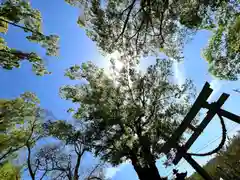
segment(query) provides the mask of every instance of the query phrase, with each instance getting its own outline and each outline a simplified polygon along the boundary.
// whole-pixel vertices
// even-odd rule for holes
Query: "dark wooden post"
[[[203,88],[192,107],[180,125],[176,130],[174,134],[170,137],[164,145],[162,149],[162,152],[166,154],[170,152],[171,148],[173,148],[177,149],[177,153],[175,158],[172,162],[176,165],[180,161],[182,157],[202,176],[205,180],[212,180],[212,179],[204,169],[192,158],[190,154],[187,153],[188,150],[195,141],[200,135],[206,127],[216,114],[220,116],[225,117],[235,122],[240,124],[240,117],[232,113],[225,110],[221,109],[221,107],[225,102],[229,96],[229,94],[223,93],[218,100],[219,101],[209,104],[207,100],[213,91],[210,87],[210,84],[206,82]],[[205,117],[198,127],[195,127],[190,124],[200,110],[201,108],[205,108],[208,109],[207,115]],[[187,128],[192,129],[193,133],[186,143],[182,146],[179,146],[178,142],[180,138],[186,130]]]
[[[196,128],[194,132],[188,140],[184,146],[185,150],[187,151],[192,145],[200,135],[212,119],[216,114],[217,112],[227,99],[229,96],[230,95],[223,93],[216,103],[212,104],[214,106],[210,106],[206,116],[205,117],[198,127]],[[174,160],[173,161],[174,164],[176,164],[181,160],[182,156],[182,154],[178,154],[178,152]]]
[[[183,156],[186,161],[202,176],[205,180],[212,180],[211,176],[194,160],[191,156],[192,155],[186,154],[188,153],[183,153]]]

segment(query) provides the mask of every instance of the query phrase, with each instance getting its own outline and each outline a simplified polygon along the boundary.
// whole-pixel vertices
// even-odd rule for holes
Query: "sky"
[[[107,59],[100,54],[95,43],[90,40],[85,34],[84,30],[79,27],[76,22],[80,13],[79,9],[72,7],[64,2],[64,0],[31,0],[33,7],[38,9],[42,12],[43,26],[43,32],[46,34],[57,34],[60,38],[60,52],[59,57],[47,57],[44,50],[34,43],[29,43],[25,38],[25,34],[22,30],[11,26],[8,33],[4,36],[7,42],[8,46],[27,51],[33,51],[37,52],[46,59],[47,68],[53,73],[43,77],[39,77],[34,74],[31,69],[31,65],[25,62],[22,64],[21,68],[10,71],[0,69],[0,98],[13,98],[17,97],[22,93],[28,91],[35,92],[41,101],[41,107],[51,111],[57,119],[71,120],[71,115],[67,113],[67,109],[74,106],[71,102],[60,98],[59,92],[59,88],[63,85],[74,83],[64,76],[64,71],[72,65],[81,63],[89,60],[101,66],[105,67],[107,63]],[[213,78],[207,71],[207,62],[201,56],[201,51],[206,45],[211,34],[205,31],[201,31],[194,36],[193,40],[187,45],[184,51],[185,58],[183,62],[174,65],[175,79],[179,84],[183,83],[186,78],[192,79],[196,86],[198,94],[200,92],[205,82],[209,82],[214,90],[214,92],[208,101],[215,101],[223,92],[231,94],[223,108],[239,115],[239,109],[240,95],[232,90],[240,87],[240,81],[234,82],[221,81]],[[191,152],[205,152],[214,148],[220,140],[221,130],[220,124],[218,119],[214,118],[199,138],[190,149]],[[137,180],[137,176],[131,164],[127,162],[115,167],[110,167],[106,170],[107,176],[114,180],[129,179]],[[156,162],[161,175],[172,177],[172,167],[166,168],[161,164],[164,158]],[[240,126],[226,119],[227,129],[230,130],[228,135],[232,136],[236,131],[240,129]],[[181,161],[177,167],[181,171],[187,171],[190,175],[194,170],[185,161]],[[154,58],[142,60],[140,67],[143,69],[149,65],[154,63]],[[194,158],[201,164],[205,164],[210,157],[202,157],[200,158]]]

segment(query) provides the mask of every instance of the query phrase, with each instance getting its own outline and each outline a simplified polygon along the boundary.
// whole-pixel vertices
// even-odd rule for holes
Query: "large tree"
[[[71,85],[67,85],[61,88],[61,93],[63,97],[81,105],[75,112],[75,118],[79,119],[82,123],[86,125],[86,140],[95,150],[96,155],[101,155],[102,159],[116,166],[127,159],[131,160],[133,166],[138,175],[141,180],[150,179],[161,179],[155,164],[156,160],[162,156],[161,147],[168,138],[174,131],[188,111],[191,105],[190,101],[194,93],[192,82],[187,80],[182,86],[175,84],[173,79],[172,62],[167,59],[157,59],[156,64],[148,67],[145,72],[138,71],[136,67],[125,64],[121,70],[115,67],[114,60],[112,63],[110,74],[105,73],[103,69],[99,68],[90,62],[84,63],[80,66],[73,66],[66,71],[66,75],[73,79],[80,79],[81,84]]]
[[[27,34],[26,39],[30,41],[30,42],[34,42],[39,43],[42,47],[46,49],[46,54],[49,56],[56,56],[58,52],[58,36],[54,35],[44,35],[42,31],[42,20],[40,11],[32,8],[29,1],[23,0],[3,0],[0,4],[0,33],[6,34],[8,30],[8,26],[14,26],[23,30]],[[35,73],[39,75],[49,74],[44,65],[44,61],[37,53],[33,52],[25,52],[19,49],[15,49],[7,46],[4,37],[0,37],[0,67],[6,69],[11,69],[20,67],[23,60],[26,60],[32,64],[32,68]]]
[[[204,52],[205,58],[209,63],[209,71],[218,78],[225,79],[236,80],[239,73],[239,52],[240,38],[239,13],[239,0],[181,0],[134,0],[126,1],[120,0],[116,1],[112,0],[105,1],[95,0],[90,1],[76,0],[65,0],[72,5],[79,6],[83,12],[79,18],[78,23],[85,28],[89,37],[96,42],[100,49],[106,53],[110,53],[117,51],[127,56],[131,56],[131,62],[137,57],[151,53],[159,53],[160,50],[167,55],[177,59],[181,58],[184,43],[188,40],[192,33],[202,29],[210,30],[213,34],[207,47]]]

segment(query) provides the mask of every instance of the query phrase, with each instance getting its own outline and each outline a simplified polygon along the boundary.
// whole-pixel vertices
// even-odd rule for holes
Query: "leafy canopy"
[[[33,93],[27,92],[12,100],[1,99],[0,104],[0,178],[12,180],[20,178],[21,171],[23,168],[29,172],[29,176],[32,180],[37,179],[43,179],[47,176],[53,179],[89,179],[105,179],[103,171],[104,167],[102,163],[96,160],[95,164],[93,163],[84,163],[83,156],[90,151],[91,146],[85,146],[84,141],[84,137],[80,130],[65,121],[61,120],[54,121],[47,119],[48,112],[41,109],[39,103],[39,99]],[[52,142],[49,144],[44,145],[43,141]],[[15,166],[13,163],[17,161],[20,166]],[[22,157],[24,153],[27,157]]]
[[[81,80],[79,84],[73,85],[67,85],[62,87],[60,91],[63,97],[81,106],[76,110],[74,117],[80,120],[86,127],[86,142],[89,142],[95,149],[95,153],[101,155],[102,159],[116,165],[127,159],[131,159],[133,153],[137,156],[141,166],[145,166],[149,161],[153,162],[161,156],[161,148],[166,139],[172,134],[183,118],[189,109],[191,105],[190,101],[194,94],[192,82],[188,80],[181,86],[173,83],[172,61],[168,59],[157,59],[155,65],[149,66],[145,72],[138,71],[136,66],[129,67],[126,62],[121,70],[117,69],[113,60],[109,76],[106,74],[103,69],[99,68],[90,62],[84,63],[80,66],[75,65],[66,71],[66,75],[73,79],[77,79]]]
[[[16,166],[15,166],[9,162],[5,162],[4,164],[0,166],[0,180],[16,180],[20,179],[20,168]]]
[[[179,44],[176,39],[182,39],[176,35],[184,35],[186,29],[178,25],[178,20],[182,7],[188,5],[184,2],[174,1],[170,4],[167,0],[153,1],[138,1],[134,0],[130,1],[113,1],[113,0],[102,2],[98,0],[89,1],[73,0],[68,1],[68,3],[82,7],[83,15],[80,16],[78,20],[78,24],[86,29],[87,35],[94,41],[95,41],[102,51],[106,53],[111,53],[115,51],[122,53],[123,51],[126,56],[131,56],[134,61],[133,57],[137,57],[151,53],[158,53],[160,49],[170,50],[170,46],[177,48]]]
[[[192,34],[198,30],[207,30],[211,31],[213,35],[210,39],[208,46],[204,49],[204,58],[209,62],[209,72],[220,79],[236,80],[240,74],[239,67],[240,66],[239,57],[240,50],[239,47],[240,43],[239,39],[240,35],[239,27],[239,0],[205,0],[201,1],[197,0],[143,0],[139,1],[135,0],[128,1],[118,0],[119,1],[111,0],[106,1],[94,0],[90,1],[78,0],[65,0],[70,4],[81,8],[82,12],[78,20],[78,24],[85,29],[87,34],[98,46],[104,53],[111,53],[115,51],[131,57],[130,62],[137,60],[144,55],[148,55],[152,53],[158,54],[159,52],[163,52],[168,56],[178,60],[182,58],[182,52],[184,45],[190,38]]]
[[[237,80],[239,76],[240,72],[240,14],[239,7],[240,1],[234,1],[231,3],[223,5],[225,6],[219,12],[215,14],[215,18],[216,26],[213,30],[213,34],[209,42],[208,46],[204,49],[203,54],[204,58],[206,59],[209,64],[209,72],[218,78],[222,79],[233,80]]]
[[[32,93],[26,92],[19,97],[15,99],[11,100],[1,100],[0,103],[0,133],[0,165],[7,160],[16,152],[25,146],[27,142],[31,145],[35,144],[36,140],[41,130],[41,121],[42,117],[41,112],[39,109],[39,101],[37,97]]]
[[[32,8],[29,1],[21,0],[5,0],[1,1],[0,8],[0,33],[6,34],[10,25],[20,28],[27,33],[26,39],[31,42],[39,43],[42,47],[46,49],[46,54],[49,56],[56,56],[58,53],[58,36],[54,35],[45,35],[42,33],[42,29],[41,25],[42,21],[41,14],[38,10]],[[24,52],[21,50],[8,47],[5,41],[4,36],[0,38],[0,67],[11,70],[11,69],[20,67],[21,61],[25,60],[29,61],[32,65],[33,71],[38,75],[49,74],[44,65],[44,61],[37,53],[33,52]]]

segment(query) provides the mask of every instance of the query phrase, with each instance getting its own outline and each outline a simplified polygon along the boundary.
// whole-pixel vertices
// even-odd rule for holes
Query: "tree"
[[[15,99],[11,100],[1,100],[0,103],[0,133],[0,164],[6,161],[11,156],[16,152],[22,148],[28,143],[29,144],[32,139],[32,136],[36,135],[32,133],[37,129],[34,128],[40,126],[38,121],[40,120],[40,116],[39,101],[37,97],[32,93],[26,92],[19,97]]]
[[[1,100],[0,104],[0,166],[1,172],[0,177],[12,179],[14,175],[20,174],[20,170],[23,168],[28,171],[29,177],[33,180],[37,179],[42,180],[52,174],[53,179],[66,179],[65,176],[70,180],[79,180],[85,178],[88,180],[93,179],[105,179],[103,170],[104,168],[103,164],[99,163],[90,168],[82,170],[81,164],[83,155],[91,148],[84,146],[83,137],[79,130],[77,131],[73,125],[67,123],[67,122],[58,120],[53,122],[47,118],[46,120],[47,111],[40,108],[39,99],[33,93],[27,92],[15,99],[11,100]],[[47,141],[51,142],[50,136],[60,141],[60,143],[56,143],[54,142],[47,146],[37,145],[37,142],[43,138]],[[12,161],[18,160],[20,151],[27,155],[25,159],[21,158],[20,166],[15,168]],[[15,173],[15,169],[18,170],[18,174]],[[79,169],[83,171],[80,173]],[[16,178],[20,178],[17,175]]]
[[[192,34],[198,30],[210,30],[213,34],[208,45],[204,51],[204,58],[209,62],[209,72],[220,79],[236,80],[240,73],[239,69],[240,35],[239,0],[205,0],[201,1],[195,0],[185,0],[181,1],[177,0],[143,0],[139,1],[135,0],[127,1],[120,0],[120,1],[109,0],[104,2],[99,0],[88,1],[76,0],[66,0],[69,4],[80,7],[83,13],[78,20],[78,24],[85,29],[88,36],[97,43],[98,47],[105,53],[110,53],[117,51],[125,56],[130,56],[130,62],[150,53],[154,53],[158,54],[160,51],[164,53],[168,56],[178,60],[182,58],[182,52],[185,42],[189,40]]]
[[[0,109],[1,125],[1,133],[0,150],[1,148],[0,157],[0,163],[2,164],[11,159],[10,157],[12,156],[16,158],[17,154],[20,149],[22,150],[27,149],[27,154],[26,163],[29,171],[30,177],[34,180],[36,175],[36,171],[32,168],[31,164],[32,152],[32,148],[36,143],[42,136],[42,127],[44,116],[43,110],[39,106],[39,101],[37,97],[32,93],[26,92],[19,97],[13,100],[2,100]]]
[[[126,63],[120,71],[115,66],[114,61],[112,61],[111,71],[110,75],[106,75],[103,69],[99,68],[90,62],[81,64],[81,67],[76,65],[70,68],[66,71],[66,75],[73,79],[80,79],[82,83],[74,85],[67,85],[61,88],[60,92],[64,98],[80,105],[76,111],[74,117],[86,125],[85,132],[86,141],[95,149],[95,154],[101,156],[102,160],[109,162],[113,165],[117,165],[127,159],[131,160],[132,164],[140,179],[161,179],[155,164],[156,160],[162,156],[161,147],[168,138],[174,131],[188,111],[191,105],[191,99],[194,94],[192,82],[188,80],[181,86],[174,84],[172,77],[172,62],[168,59],[157,59],[156,64],[148,67],[145,73],[137,71],[137,67],[133,66],[129,67]]]
[[[84,169],[82,159],[85,154],[90,151],[90,147],[85,144],[85,136],[81,133],[81,129],[77,129],[73,125],[61,120],[59,120],[54,122],[50,121],[46,122],[44,125],[47,136],[52,136],[57,139],[61,141],[61,144],[51,145],[44,147],[40,149],[36,156],[40,169],[44,170],[45,172],[49,172],[53,175],[52,179],[60,179],[77,180],[84,179],[88,180],[93,179],[97,179],[101,180],[105,179],[103,171],[103,163],[98,163],[88,170]]]
[[[240,60],[239,62],[240,56],[240,27],[239,4],[239,0],[237,1],[231,1],[231,3],[225,3],[224,8],[220,9],[218,13],[216,14],[214,19],[216,22],[215,28],[213,30],[213,35],[211,38],[207,47],[204,51],[204,58],[208,61],[209,65],[209,72],[218,78],[222,79],[233,80],[237,80],[240,74]]]
[[[32,180],[35,180],[37,175],[37,167],[33,168],[32,164],[33,154],[33,147],[37,144],[35,143],[43,137],[43,130],[42,126],[43,122],[40,121],[44,119],[41,117],[40,111],[37,111],[37,114],[29,121],[27,125],[25,123],[24,126],[24,133],[26,138],[24,142],[24,147],[28,148],[27,149],[27,166],[30,176]],[[35,163],[37,163],[36,161]]]
[[[42,33],[41,22],[42,21],[40,12],[38,10],[31,8],[30,2],[23,0],[5,0],[1,1],[0,8],[0,33],[7,33],[9,24],[10,25],[17,27],[21,29],[25,32],[28,33],[26,39],[30,41],[30,42],[34,42],[39,43],[42,47],[46,49],[46,54],[50,56],[56,56],[58,49],[58,36],[54,35],[45,35]],[[8,47],[4,39],[5,38],[0,37],[0,67],[10,70],[14,68],[18,68],[23,60],[26,60],[32,64],[32,68],[35,73],[39,75],[49,74],[44,65],[44,61],[37,53],[33,52],[24,52],[20,50]]]
[[[36,164],[32,163],[42,175],[39,179],[43,179],[44,176],[47,175],[47,177],[51,177],[51,179],[56,180],[66,180],[64,179],[71,180],[85,180],[96,179],[103,180],[104,178],[103,168],[103,164],[99,163],[95,164],[89,169],[88,169],[83,166],[84,162],[82,162],[82,159],[79,161],[75,161],[74,157],[78,156],[75,152],[71,150],[67,150],[65,146],[60,144],[59,144],[56,144],[52,145],[47,145],[43,147],[40,148],[35,155],[34,160],[35,158]],[[79,169],[80,171],[77,175],[76,173],[76,169],[78,173]],[[80,162],[81,160],[81,168],[80,166]]]

